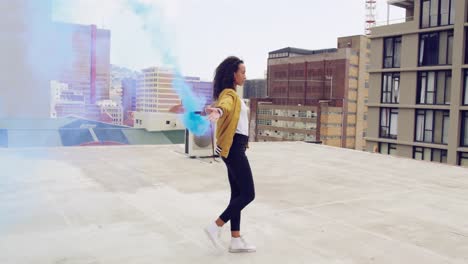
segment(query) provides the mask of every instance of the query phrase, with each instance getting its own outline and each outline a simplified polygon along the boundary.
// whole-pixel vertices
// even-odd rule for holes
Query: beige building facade
[[[173,86],[174,75],[172,69],[159,67],[150,67],[152,68],[143,69],[140,77],[137,82],[136,99],[136,112],[168,113],[170,108],[181,103],[181,102]]]
[[[466,50],[467,15],[468,1],[464,0],[391,0],[389,4],[406,9],[406,21],[402,23],[382,26],[373,28],[371,38],[370,86],[369,94],[368,117],[367,150],[398,156],[457,165],[468,166],[468,103],[467,88],[468,64]]]
[[[354,149],[365,150],[366,117],[367,109],[364,105],[368,95],[368,81],[369,77],[366,71],[369,60],[369,39],[363,36],[338,37],[337,48],[322,50],[305,50],[293,48],[286,48],[269,53],[267,82],[268,88],[268,98],[252,100],[251,107],[257,112],[257,116],[250,117],[258,121],[250,123],[256,126],[254,130],[257,141],[305,141],[320,142],[327,145]]]

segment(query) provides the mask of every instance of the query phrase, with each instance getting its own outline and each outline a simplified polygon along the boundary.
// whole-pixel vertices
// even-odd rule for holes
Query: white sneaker
[[[255,246],[250,244],[242,237],[236,238],[232,237],[231,239],[231,243],[229,248],[229,252],[234,253],[247,253],[256,252],[256,248]]]
[[[222,228],[217,225],[213,221],[213,223],[206,227],[204,230],[208,237],[216,248],[222,249],[224,248],[220,241],[221,233]]]

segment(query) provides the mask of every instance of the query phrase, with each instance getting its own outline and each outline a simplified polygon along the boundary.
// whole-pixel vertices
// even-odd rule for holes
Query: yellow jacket
[[[216,136],[217,144],[217,151],[221,157],[227,158],[229,154],[229,151],[232,145],[234,136],[236,131],[240,115],[241,107],[241,100],[234,89],[224,89],[219,96],[216,106],[217,107],[223,110],[223,114],[217,122]]]

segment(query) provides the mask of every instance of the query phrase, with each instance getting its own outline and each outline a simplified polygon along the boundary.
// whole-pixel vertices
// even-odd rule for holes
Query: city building
[[[122,103],[124,124],[128,126],[133,126],[134,124],[134,119],[133,114],[136,110],[136,100],[137,80],[135,79],[130,78],[126,78],[121,81],[122,97]]]
[[[143,69],[142,74],[137,81],[136,102],[136,111],[139,112],[153,113],[168,112],[171,107],[181,104],[179,97],[173,87],[174,75],[172,69],[159,67],[150,67],[152,68]]]
[[[97,102],[97,105],[100,107],[101,111],[101,115],[104,114],[108,115],[110,117],[111,121],[110,123],[116,125],[122,125],[124,120],[123,116],[123,112],[122,105],[118,103],[111,100],[102,100]]]
[[[243,98],[249,99],[254,98],[266,98],[267,96],[266,81],[265,79],[254,79],[250,80],[246,80],[243,86]]]
[[[111,82],[109,94],[111,100],[123,105],[124,109],[124,113],[128,111],[136,111],[136,81],[140,73],[127,68],[114,65],[111,65]]]
[[[84,25],[64,23],[58,22],[54,24],[54,42],[58,50],[60,67],[57,73],[56,79],[61,82],[69,84],[69,89],[78,91],[83,93],[86,105],[95,104],[97,101],[109,99],[110,75],[111,68],[110,61],[110,30],[99,29],[94,25]]]
[[[176,76],[171,68],[159,67],[152,67],[143,70],[137,81],[136,98],[136,111],[130,114],[134,121],[134,127],[139,128],[145,128],[151,131],[173,130],[185,128],[178,115],[184,111],[181,101],[174,85]],[[187,89],[190,89],[194,95],[204,101],[206,105],[211,104],[212,100],[212,83],[201,81],[199,77],[182,77]]]
[[[152,68],[143,69],[142,74],[138,79],[137,84],[136,101],[136,112],[162,113],[168,113],[175,106],[181,105],[181,101],[174,86],[175,76],[172,68],[156,67],[150,67]],[[202,82],[199,77],[183,77],[187,87],[193,91],[195,95],[202,98],[209,105],[212,101],[212,86],[211,82]]]
[[[71,115],[101,121],[108,121],[115,122],[107,115],[102,115],[101,106],[96,105],[97,101],[109,100],[110,48],[110,31],[98,29],[94,25],[88,26],[64,23],[53,23],[52,44],[56,52],[50,60],[54,61],[56,67],[50,72],[53,79],[50,84],[51,96],[51,116],[55,118],[60,117],[65,117]]]
[[[267,81],[268,89],[268,98],[251,100],[251,121],[251,127],[255,123],[255,140],[261,141],[276,140],[299,140],[319,142],[328,145],[356,149],[365,150],[365,140],[364,142],[366,110],[363,106],[367,97],[368,77],[366,72],[369,56],[369,50],[368,39],[364,36],[339,37],[337,48],[321,50],[305,50],[291,47],[269,52]]]
[[[467,0],[393,0],[387,2],[392,6],[406,9],[406,20],[402,23],[381,26],[372,28],[371,44],[370,82],[367,145],[368,150],[398,156],[451,164],[468,165],[468,106],[467,83],[468,79],[467,18]]]

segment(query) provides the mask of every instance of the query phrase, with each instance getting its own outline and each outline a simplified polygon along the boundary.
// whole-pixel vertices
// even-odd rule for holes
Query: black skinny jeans
[[[248,141],[248,137],[240,134],[235,134],[232,145],[229,152],[228,158],[223,158],[227,168],[229,181],[231,189],[231,197],[229,205],[220,217],[225,223],[231,220],[231,231],[240,231],[241,210],[255,199],[255,189],[251,169],[246,155],[245,154],[246,148]]]

